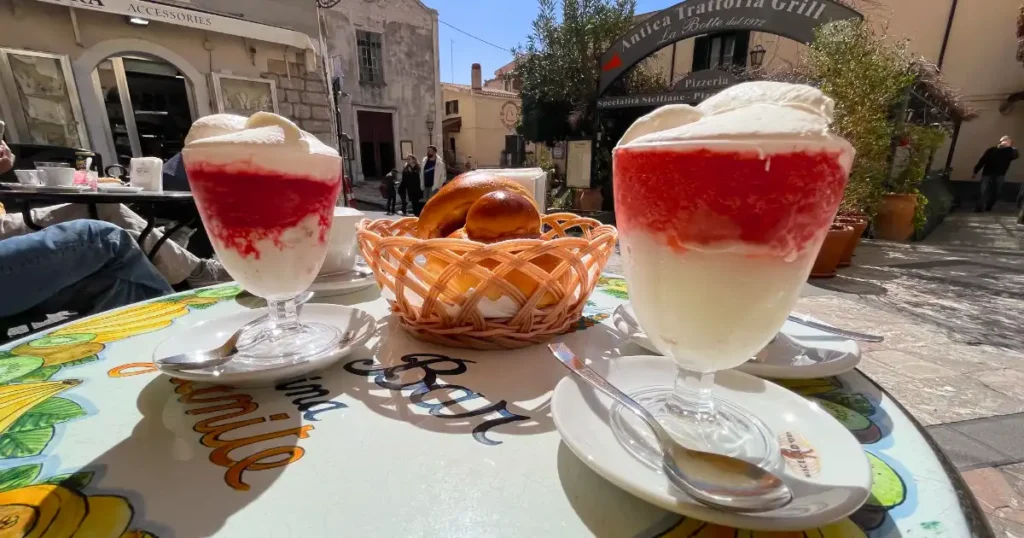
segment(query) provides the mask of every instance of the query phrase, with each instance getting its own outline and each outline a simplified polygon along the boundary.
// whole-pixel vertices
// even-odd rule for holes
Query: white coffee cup
[[[357,209],[346,207],[335,207],[327,255],[319,275],[326,275],[350,270],[354,267],[357,253],[356,226],[364,217],[363,213]]]
[[[16,176],[20,184],[31,185],[41,185],[42,181],[40,180],[41,174],[36,170],[15,170]]]
[[[44,185],[51,186],[72,186],[76,170],[71,167],[49,167],[44,169],[40,175]]]

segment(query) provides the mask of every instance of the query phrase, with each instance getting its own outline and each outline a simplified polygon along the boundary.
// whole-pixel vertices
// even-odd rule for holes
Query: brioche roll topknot
[[[488,243],[513,239],[535,239],[541,236],[541,220],[539,212],[531,200],[519,194],[502,190],[485,194],[469,207],[465,223],[466,234],[470,240]]]
[[[466,218],[471,206],[479,199],[490,192],[502,190],[523,196],[536,208],[535,203],[529,190],[514,181],[494,175],[487,171],[473,171],[460,175],[442,187],[426,204],[422,210],[417,225],[417,236],[423,239],[446,237],[466,224]]]

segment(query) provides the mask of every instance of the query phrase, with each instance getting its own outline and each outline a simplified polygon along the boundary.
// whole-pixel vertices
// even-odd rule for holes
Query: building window
[[[381,84],[384,82],[382,69],[382,35],[379,33],[357,30],[357,47],[359,62],[360,83]]]
[[[445,101],[445,111],[446,115],[452,115],[459,114],[459,104],[458,100],[454,100],[450,101]]]
[[[695,38],[692,71],[697,71],[716,68],[742,67],[746,66],[750,32],[745,30],[736,32],[726,32],[702,36]]]

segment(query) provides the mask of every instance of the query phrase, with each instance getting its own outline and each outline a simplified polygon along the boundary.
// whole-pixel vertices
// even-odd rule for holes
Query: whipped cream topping
[[[212,137],[239,131],[245,128],[247,118],[241,116],[230,114],[214,114],[200,118],[193,123],[185,139],[185,144],[187,145],[196,140]]]
[[[187,166],[213,166],[223,168],[228,172],[243,172],[255,169],[278,173],[282,175],[329,181],[335,181],[340,177],[341,161],[338,152],[309,133],[302,130],[286,118],[267,112],[257,112],[245,121],[241,128],[234,129],[238,116],[220,115],[202,125],[196,125],[210,117],[199,119],[190,131],[198,130],[197,136],[188,142],[182,152],[183,157]],[[225,132],[211,136],[205,136],[219,129]]]
[[[834,102],[819,90],[808,86],[766,81],[757,81],[740,84],[726,89],[695,107],[684,105],[670,105],[662,107],[639,119],[625,132],[617,147],[641,146],[654,144],[698,142],[704,145],[711,143],[741,143],[754,146],[764,153],[790,151],[807,146],[833,148],[844,152],[843,163],[848,168],[852,164],[853,150],[849,143],[828,130],[833,118]]]

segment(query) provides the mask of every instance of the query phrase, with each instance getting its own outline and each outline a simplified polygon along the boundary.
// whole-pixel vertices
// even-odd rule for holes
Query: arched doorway
[[[209,93],[205,77],[178,54],[155,43],[133,39],[116,39],[102,42],[89,48],[73,62],[74,77],[80,92],[87,129],[95,152],[102,154],[104,164],[123,163],[135,156],[159,156],[178,151],[188,126],[182,125],[210,113]]]

